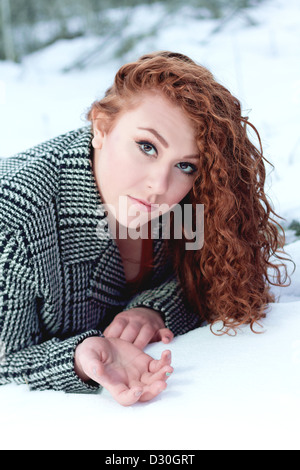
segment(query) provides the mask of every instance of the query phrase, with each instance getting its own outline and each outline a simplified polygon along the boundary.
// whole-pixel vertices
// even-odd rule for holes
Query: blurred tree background
[[[195,9],[198,17],[220,19],[220,24],[227,17],[235,13],[257,5],[265,0],[124,0],[6,0],[0,0],[0,60],[20,61],[23,56],[52,44],[56,41],[62,39],[71,39],[88,35],[100,36],[104,38],[104,45],[110,38],[118,38],[119,33],[128,24],[131,10],[140,5],[159,4],[163,6],[164,16],[169,17],[180,8],[189,6]],[[134,34],[123,39],[117,53],[121,56],[131,48],[141,36]],[[147,18],[145,18],[145,28],[144,35],[155,34],[156,27],[147,28]],[[113,15],[113,11],[118,12],[123,14]]]

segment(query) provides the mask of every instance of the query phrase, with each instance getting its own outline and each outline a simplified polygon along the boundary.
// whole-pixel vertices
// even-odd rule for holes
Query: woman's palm
[[[106,341],[105,347],[101,352],[101,363],[97,369],[98,382],[107,389],[117,401],[124,405],[130,405],[137,401],[148,401],[157,395],[166,388],[166,380],[173,370],[170,365],[171,359],[171,355],[170,351],[164,351],[160,360],[155,360],[134,345],[124,340],[113,338]]]

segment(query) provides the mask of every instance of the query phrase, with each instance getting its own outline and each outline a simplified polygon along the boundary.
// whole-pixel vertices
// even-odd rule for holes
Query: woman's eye
[[[151,144],[148,142],[139,142],[137,143],[141,151],[145,154],[150,156],[154,156],[157,155],[157,151],[155,147]]]
[[[145,141],[141,142],[136,142],[138,146],[138,147],[142,153],[148,156],[157,156],[158,154],[157,150],[155,146],[149,142]],[[185,174],[189,176],[192,176],[197,170],[197,166],[194,165],[187,162],[182,162],[177,164],[178,168]]]
[[[183,162],[178,164],[179,167],[183,172],[184,173],[188,175],[192,175],[197,171],[197,167],[195,165],[185,162]]]

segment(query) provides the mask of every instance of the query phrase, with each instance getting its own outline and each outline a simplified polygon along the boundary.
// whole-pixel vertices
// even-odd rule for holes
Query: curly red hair
[[[89,120],[102,115],[107,125],[111,125],[122,112],[135,104],[143,92],[153,90],[161,92],[185,112],[193,124],[200,155],[199,169],[192,190],[184,200],[193,204],[204,204],[205,224],[205,242],[201,250],[186,251],[184,241],[174,240],[167,241],[178,276],[192,307],[199,313],[201,320],[206,321],[212,326],[217,322],[222,321],[221,333],[227,333],[243,324],[250,324],[252,331],[255,323],[266,316],[266,305],[274,301],[269,285],[283,285],[289,280],[283,252],[284,236],[281,226],[275,221],[277,217],[264,191],[266,172],[260,137],[254,126],[242,115],[240,102],[223,86],[216,82],[210,71],[181,54],[164,51],[145,55],[135,62],[124,65],[117,73],[112,87],[108,89],[104,98],[94,103],[88,114]],[[255,147],[246,133],[249,126],[256,132],[260,148]]]

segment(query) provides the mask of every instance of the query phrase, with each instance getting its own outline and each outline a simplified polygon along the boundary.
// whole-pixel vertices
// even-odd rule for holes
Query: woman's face
[[[94,171],[97,184],[104,203],[111,207],[118,222],[126,227],[130,227],[130,222],[138,217],[145,223],[157,216],[159,206],[163,205],[159,213],[165,213],[184,198],[191,189],[195,178],[199,158],[199,154],[192,125],[187,117],[180,108],[174,105],[161,94],[149,92],[145,94],[137,106],[133,109],[121,114],[108,133],[102,132],[101,127],[101,120],[94,120]]]

